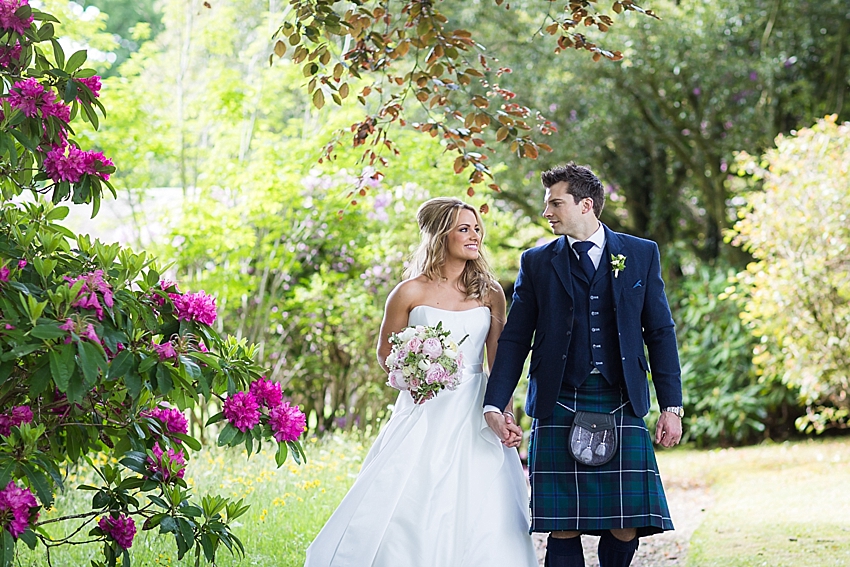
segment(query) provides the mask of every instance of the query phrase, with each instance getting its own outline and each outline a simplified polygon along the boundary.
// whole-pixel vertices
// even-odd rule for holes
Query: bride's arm
[[[501,286],[495,285],[491,291],[488,298],[488,307],[490,308],[491,316],[490,330],[486,339],[486,354],[488,366],[488,371],[493,368],[498,345],[498,340],[504,327],[506,319],[506,300]]]
[[[390,294],[387,299],[383,319],[381,324],[376,352],[378,361],[382,369],[387,373],[386,358],[391,353],[390,335],[400,331],[408,325],[409,314],[415,294],[413,282],[409,280],[399,284]]]

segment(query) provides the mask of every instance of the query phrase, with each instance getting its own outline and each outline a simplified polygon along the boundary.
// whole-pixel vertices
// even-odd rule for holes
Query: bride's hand
[[[521,443],[523,435],[523,432],[520,426],[515,423],[512,414],[506,414],[505,417],[506,426],[510,433],[509,438],[502,441],[504,445],[509,448],[517,448]]]

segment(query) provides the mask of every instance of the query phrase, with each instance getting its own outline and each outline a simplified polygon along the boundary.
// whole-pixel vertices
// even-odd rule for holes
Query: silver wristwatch
[[[684,408],[681,406],[672,406],[670,407],[665,407],[660,410],[663,412],[668,412],[672,413],[676,415],[680,418],[684,418]]]

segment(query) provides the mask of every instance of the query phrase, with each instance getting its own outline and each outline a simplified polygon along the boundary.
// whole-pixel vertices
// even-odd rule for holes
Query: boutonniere
[[[621,254],[616,255],[611,254],[611,266],[614,271],[614,277],[617,278],[619,274],[619,272],[625,270],[625,265],[626,257]]]

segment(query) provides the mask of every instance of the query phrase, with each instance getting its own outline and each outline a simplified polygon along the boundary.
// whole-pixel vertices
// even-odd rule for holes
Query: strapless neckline
[[[410,312],[418,308],[428,308],[433,309],[439,311],[451,313],[466,313],[474,311],[480,309],[486,309],[489,311],[490,308],[487,306],[479,306],[474,308],[463,310],[452,310],[444,309],[424,304],[420,304],[410,309]]]

